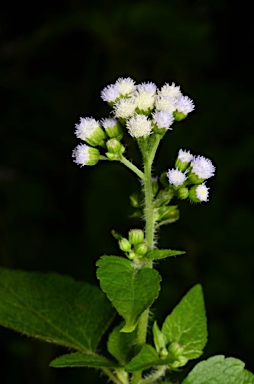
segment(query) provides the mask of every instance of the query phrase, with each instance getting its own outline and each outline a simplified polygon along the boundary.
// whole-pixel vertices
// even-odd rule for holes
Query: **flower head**
[[[109,103],[113,103],[120,97],[120,93],[117,86],[115,84],[111,84],[107,86],[101,91],[101,96],[102,100],[107,102]]]
[[[196,158],[195,156],[191,163],[191,173],[193,173],[200,179],[207,179],[213,176],[215,172],[215,168],[210,159],[206,158],[202,156],[197,156]]]
[[[173,186],[177,187],[183,184],[187,178],[185,174],[186,173],[184,173],[177,169],[170,169],[172,170],[168,170],[167,175],[168,179],[170,184],[175,185]]]
[[[187,163],[191,162],[194,156],[189,152],[191,151],[187,151],[180,149],[178,153],[178,159],[183,162],[187,162]]]
[[[136,137],[134,138],[146,137],[151,134],[152,128],[151,121],[145,115],[141,115],[137,114],[129,119],[126,124],[126,126],[131,136]]]
[[[182,113],[185,115],[186,115],[194,110],[195,108],[193,101],[187,96],[179,96],[176,100],[176,109],[177,111]]]
[[[157,111],[160,111],[165,110],[169,113],[173,113],[176,109],[176,99],[168,96],[161,95],[157,95],[155,102],[155,106]]]
[[[101,123],[104,128],[105,129],[109,127],[111,128],[115,126],[118,122],[117,119],[113,118],[103,118],[102,120],[101,118]]]
[[[129,77],[127,78],[120,78],[116,81],[115,85],[117,88],[119,92],[122,96],[126,96],[130,94],[136,90],[136,88],[135,81]]]
[[[100,155],[99,151],[95,148],[93,148],[85,144],[79,144],[72,152],[72,157],[74,158],[74,162],[82,167],[82,166],[87,165],[94,165],[99,161]]]
[[[156,124],[159,129],[163,128],[168,129],[173,129],[171,128],[170,128],[174,121],[174,119],[173,114],[165,110],[160,110],[162,111],[156,111],[152,114],[153,118],[153,122]]]
[[[209,189],[204,183],[197,186],[194,186],[190,189],[189,193],[189,197],[191,201],[196,202],[206,202],[208,201],[209,193]]]
[[[182,94],[180,90],[180,86],[175,86],[175,84],[173,81],[172,85],[170,85],[167,83],[164,84],[164,85],[158,93],[161,96],[169,97],[174,98],[181,96]]]
[[[136,104],[133,98],[126,98],[128,99],[122,98],[114,105],[114,113],[117,118],[126,119],[130,117],[135,113],[136,105]]]
[[[139,111],[150,112],[154,107],[155,98],[155,94],[153,92],[149,92],[143,89],[144,90],[140,89],[136,91],[133,96],[135,100],[136,105]]]
[[[84,118],[80,117],[80,123],[75,125],[75,132],[76,136],[82,140],[87,142],[91,145],[96,146],[106,138],[105,134],[100,125],[100,123],[93,118]]]
[[[146,82],[142,83],[138,85],[137,86],[137,91],[143,91],[151,94],[155,94],[157,89],[156,85],[152,82],[150,82],[144,83]]]

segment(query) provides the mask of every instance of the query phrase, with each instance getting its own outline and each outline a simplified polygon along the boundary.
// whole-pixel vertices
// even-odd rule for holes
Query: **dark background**
[[[137,82],[153,81],[160,86],[164,83],[174,81],[182,87],[183,92],[193,98],[198,108],[184,122],[177,124],[164,140],[155,167],[155,172],[159,173],[171,167],[179,147],[211,158],[217,168],[216,177],[210,180],[211,198],[209,204],[197,205],[180,202],[181,221],[161,230],[160,246],[187,250],[186,256],[162,262],[158,267],[164,279],[161,295],[154,307],[154,314],[160,323],[187,290],[198,281],[203,284],[209,321],[209,341],[203,357],[219,354],[237,357],[245,361],[248,369],[254,371],[253,288],[253,192],[254,163],[253,158],[254,135],[253,130],[253,63],[251,57],[253,34],[253,24],[250,11],[245,4],[223,0],[121,1],[97,1],[68,0],[60,2],[8,2],[0,6],[0,85],[1,89],[0,120],[0,265],[5,267],[64,273],[97,284],[94,264],[100,255],[120,253],[109,231],[114,228],[125,233],[134,223],[125,217],[132,212],[128,200],[129,194],[138,188],[138,180],[118,163],[100,163],[95,167],[78,168],[71,160],[71,152],[78,142],[74,135],[74,125],[81,116],[100,118],[108,115],[108,109],[99,96],[103,87],[113,82],[120,76],[132,76]],[[0,347],[3,352],[0,374],[3,383],[64,384],[76,382],[91,383],[108,382],[92,370],[78,369],[55,370],[48,367],[49,360],[66,350],[41,342],[32,340],[1,327],[0,332]],[[140,156],[131,145],[129,155],[136,163]]]

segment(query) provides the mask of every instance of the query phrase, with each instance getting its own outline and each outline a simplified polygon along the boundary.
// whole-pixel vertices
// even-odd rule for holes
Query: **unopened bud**
[[[189,195],[189,191],[188,188],[184,187],[182,188],[180,188],[177,192],[178,198],[182,200],[183,200],[187,199]]]
[[[140,229],[133,229],[129,231],[129,235],[128,237],[131,244],[136,245],[143,242],[144,240],[144,232]]]
[[[107,148],[110,153],[114,153],[115,154],[121,152],[122,152],[122,147],[124,148],[118,140],[114,138],[111,139],[106,142],[106,144]]]
[[[139,197],[138,193],[132,193],[134,194],[130,195],[130,202],[133,207],[136,208],[140,207],[140,204]]]
[[[177,342],[172,342],[169,347],[168,350],[169,353],[175,358],[177,358],[182,355],[184,348],[184,347]]]
[[[125,238],[121,238],[121,240],[119,240],[118,245],[119,243],[119,248],[124,252],[129,252],[131,249],[131,245],[129,241]]]
[[[134,249],[135,253],[141,256],[143,256],[147,253],[148,249],[147,245],[145,243],[142,243],[135,245]]]

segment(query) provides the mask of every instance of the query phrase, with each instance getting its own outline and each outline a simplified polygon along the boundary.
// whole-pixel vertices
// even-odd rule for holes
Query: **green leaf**
[[[49,365],[49,366],[57,368],[72,367],[86,367],[99,368],[103,367],[114,368],[118,367],[118,364],[98,355],[86,354],[78,352],[76,353],[66,354],[59,357],[53,360]]]
[[[104,294],[96,287],[77,281],[67,276],[63,276],[53,273],[48,274],[4,269],[0,269],[0,324],[7,327],[28,335],[75,349],[84,352],[95,351],[101,337],[111,322],[114,316],[114,311]]]
[[[128,372],[133,372],[141,370],[147,369],[154,366],[166,365],[173,360],[164,359],[160,359],[155,349],[150,345],[145,344],[142,348],[138,355],[136,355],[124,369]]]
[[[177,342],[184,348],[182,354],[182,355],[188,359],[198,358],[202,353],[207,341],[207,329],[205,309],[202,289],[201,285],[198,284],[191,289],[182,299],[179,304],[175,307],[171,313],[166,319],[162,327],[162,332],[167,339],[168,343]]]
[[[131,333],[124,333],[120,332],[120,331],[124,324],[122,323],[115,327],[114,329],[110,335],[109,336],[107,344],[107,348],[110,354],[123,366],[124,366],[130,361],[134,354],[134,350],[136,345],[136,336],[137,338],[136,331],[135,331]]]
[[[243,369],[245,364],[241,361],[235,358],[230,357],[226,358],[222,355],[218,355],[210,358],[197,364],[188,375],[182,383],[183,384],[228,384],[226,383],[235,384],[254,384],[254,375],[248,371]]]
[[[181,251],[166,249],[156,249],[148,252],[145,256],[145,258],[152,260],[164,259],[165,258],[179,255],[187,253],[185,251]]]
[[[100,281],[101,287],[118,312],[124,319],[126,323],[120,332],[132,332],[135,328],[141,315],[146,309],[150,307],[159,294],[161,277],[156,270],[149,268],[144,268],[136,270],[132,262],[123,258],[115,256],[103,256],[97,263],[97,276]]]

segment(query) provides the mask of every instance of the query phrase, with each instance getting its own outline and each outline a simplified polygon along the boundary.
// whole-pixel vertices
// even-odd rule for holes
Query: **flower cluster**
[[[184,199],[188,198],[194,202],[207,202],[209,195],[209,188],[205,185],[205,181],[213,176],[215,172],[215,168],[210,159],[206,158],[202,156],[193,156],[189,151],[185,151],[180,149],[175,165],[176,168],[167,170],[167,175],[168,181],[175,193],[180,199]]]
[[[75,162],[81,166],[88,165],[93,165],[97,163],[101,157],[99,149],[93,147],[100,147],[106,150],[105,155],[108,160],[118,160],[124,151],[124,147],[120,142],[123,136],[123,127],[125,126],[128,133],[137,140],[146,138],[154,133],[164,135],[166,131],[172,129],[172,124],[185,118],[188,114],[194,110],[194,105],[192,100],[187,96],[183,96],[179,86],[172,84],[165,83],[160,90],[153,82],[144,82],[140,84],[136,84],[134,80],[129,78],[119,78],[116,82],[105,87],[101,92],[101,96],[102,100],[108,103],[113,109],[109,118],[104,118],[99,121],[91,117],[81,118],[79,123],[75,125],[75,135],[87,144],[79,144],[73,151],[72,155]]]

